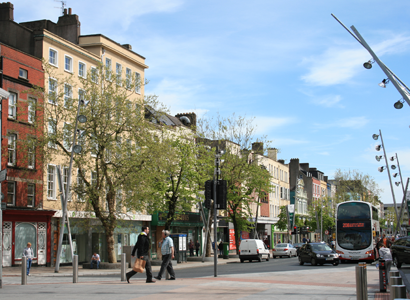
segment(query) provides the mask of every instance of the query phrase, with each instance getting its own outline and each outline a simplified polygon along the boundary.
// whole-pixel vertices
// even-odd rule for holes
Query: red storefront
[[[41,60],[7,45],[0,43],[0,87],[10,93],[9,100],[2,100],[1,123],[1,134],[3,138],[1,144],[1,170],[7,169],[7,179],[1,183],[1,191],[4,195],[4,200],[7,204],[7,208],[3,213],[3,266],[9,266],[20,263],[23,250],[27,242],[31,242],[35,255],[34,262],[43,265],[49,265],[51,261],[50,253],[51,231],[51,217],[55,212],[43,210],[43,164],[40,151],[34,146],[35,142],[29,145],[26,141],[31,140],[35,141],[41,138],[42,130],[36,130],[35,124],[43,118],[43,112],[38,108],[42,106],[42,99],[33,91],[29,90],[35,86],[44,88],[44,74]]]

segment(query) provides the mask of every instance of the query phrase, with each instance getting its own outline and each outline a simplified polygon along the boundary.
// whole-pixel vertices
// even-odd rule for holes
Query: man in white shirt
[[[93,269],[93,264],[96,264],[96,268],[99,269],[100,260],[100,256],[96,253],[95,254],[94,252],[92,257],[90,269]]]
[[[30,276],[30,270],[32,263],[32,259],[34,256],[33,249],[31,247],[31,243],[29,242],[28,241],[27,246],[23,251],[23,253],[22,257],[27,259],[27,276]]]

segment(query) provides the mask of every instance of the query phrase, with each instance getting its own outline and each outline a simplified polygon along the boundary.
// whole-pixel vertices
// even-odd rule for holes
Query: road
[[[118,275],[113,275],[89,277],[79,277],[79,284],[72,284],[72,277],[48,277],[32,276],[28,278],[28,285],[20,286],[20,277],[3,277],[4,285],[0,292],[0,299],[28,299],[32,300],[57,299],[85,299],[90,300],[97,299],[101,300],[146,298],[153,299],[208,299],[215,296],[219,299],[254,299],[258,298],[281,299],[337,299],[356,299],[355,291],[354,264],[332,266],[334,265],[314,266],[307,264],[300,266],[296,258],[283,258],[281,259],[272,259],[267,262],[240,263],[236,258],[224,265],[218,265],[218,278],[213,277],[214,271],[213,266],[180,269],[176,271],[177,281],[162,281],[152,284],[145,283],[145,274],[138,274],[131,279],[131,285],[120,281]],[[377,275],[370,267],[369,280]],[[370,287],[373,282],[369,282]]]

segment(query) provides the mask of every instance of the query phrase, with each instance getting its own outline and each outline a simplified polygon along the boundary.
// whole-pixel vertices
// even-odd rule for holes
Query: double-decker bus
[[[370,203],[361,201],[346,201],[348,202],[338,203],[336,211],[336,250],[342,263],[350,260],[357,261],[366,261],[373,262],[376,258],[373,250],[376,246],[376,242],[380,234],[380,227],[378,217],[378,209]]]

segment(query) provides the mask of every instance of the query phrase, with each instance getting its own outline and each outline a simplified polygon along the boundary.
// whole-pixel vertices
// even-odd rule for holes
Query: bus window
[[[337,218],[340,220],[357,219],[370,219],[370,209],[367,203],[350,202],[352,203],[347,203],[341,204],[338,208],[337,214]]]

